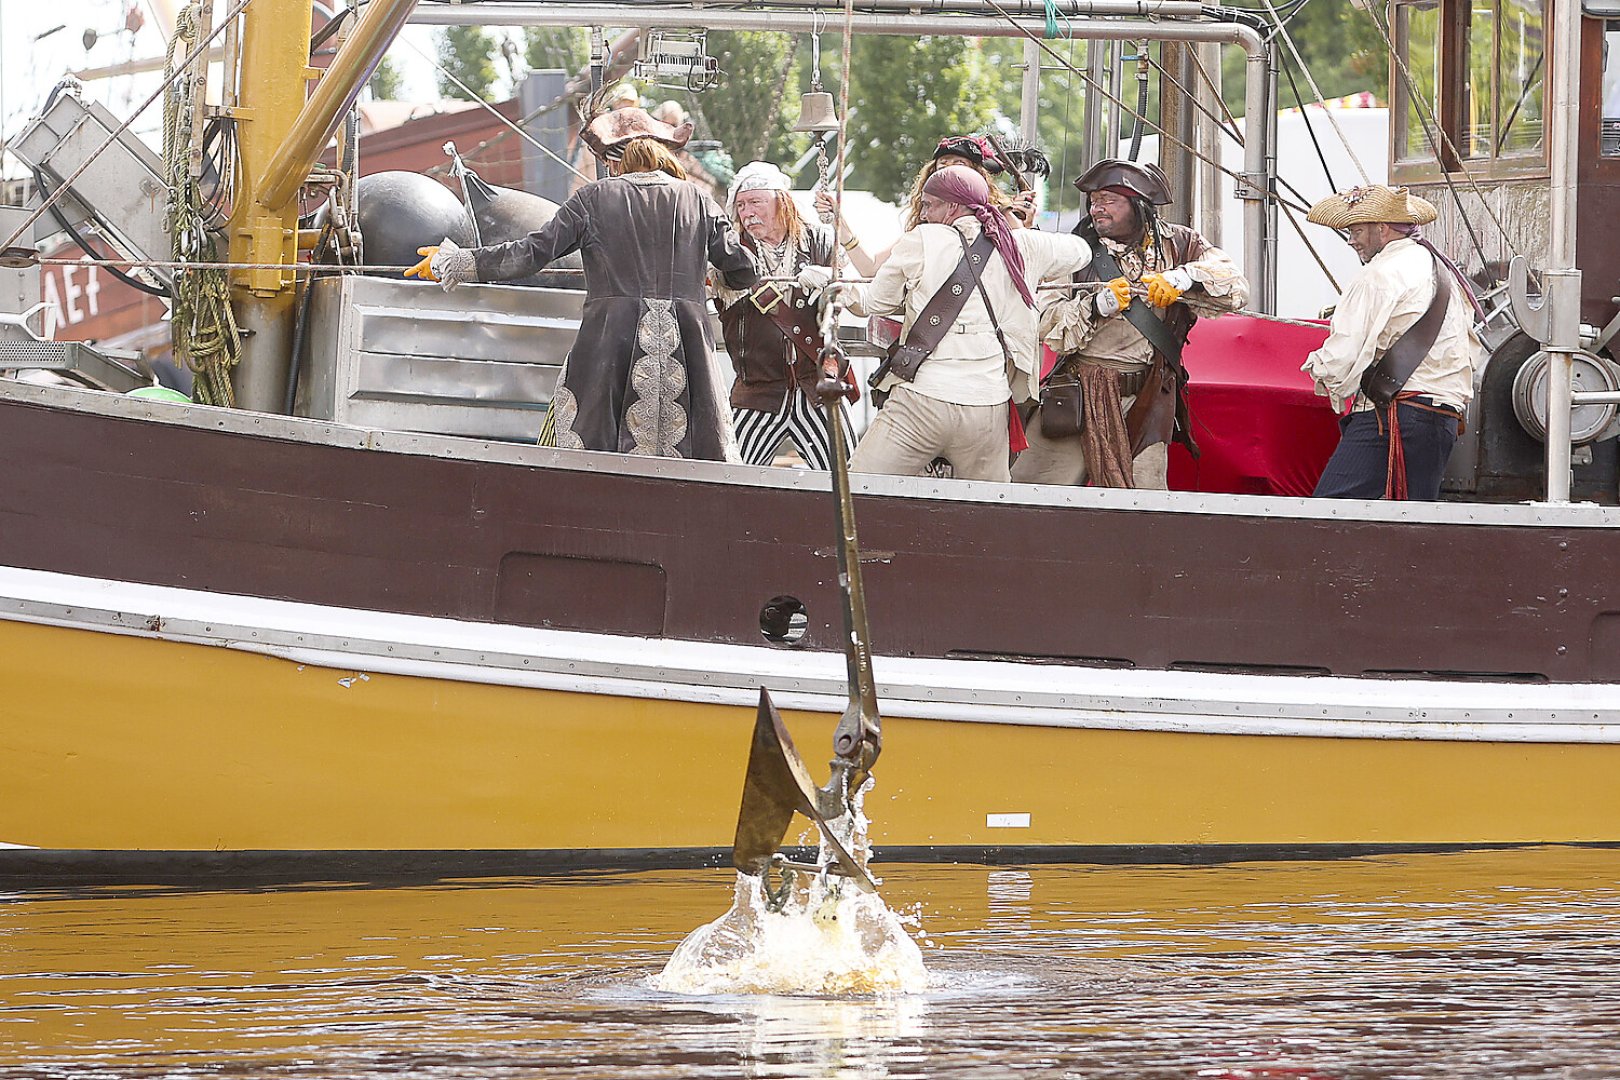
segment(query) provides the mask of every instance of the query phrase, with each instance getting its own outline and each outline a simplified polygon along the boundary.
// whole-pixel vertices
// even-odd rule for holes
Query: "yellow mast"
[[[282,408],[291,356],[295,280],[291,269],[297,258],[297,191],[415,5],[417,0],[372,0],[324,73],[308,65],[312,0],[255,0],[244,16],[238,116],[241,173],[235,210],[228,225],[231,262],[287,268],[235,271],[232,294],[238,324],[245,333],[242,357],[233,381],[239,407],[272,413]],[[306,101],[306,83],[317,80],[321,83]]]
[[[258,201],[268,166],[304,106],[307,82],[320,76],[308,63],[312,20],[312,0],[255,0],[243,14],[237,120],[240,159],[237,197],[228,228],[229,258],[232,263],[290,265],[296,261],[296,201],[272,210]],[[290,358],[294,290],[291,270],[234,271],[232,296],[238,325],[244,332],[242,359],[232,378],[238,407],[267,412],[280,411]]]

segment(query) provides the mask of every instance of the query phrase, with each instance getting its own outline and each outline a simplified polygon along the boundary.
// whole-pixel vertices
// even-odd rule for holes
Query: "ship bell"
[[[813,90],[802,95],[800,120],[792,130],[796,132],[810,132],[824,134],[833,133],[839,131],[840,123],[836,113],[832,95],[827,92]]]

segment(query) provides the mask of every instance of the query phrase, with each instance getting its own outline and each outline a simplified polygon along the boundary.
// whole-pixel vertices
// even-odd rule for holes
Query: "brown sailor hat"
[[[677,128],[656,119],[639,107],[629,107],[599,113],[584,126],[581,137],[594,155],[607,160],[617,160],[628,143],[637,138],[652,138],[671,150],[680,150],[692,136],[695,127],[689,120]]]
[[[1151,163],[1140,164],[1118,159],[1100,160],[1074,181],[1075,188],[1088,193],[1113,188],[1124,189],[1147,200],[1154,205],[1166,205],[1172,201],[1168,187],[1168,179],[1158,165]]]
[[[1373,184],[1355,187],[1316,202],[1309,210],[1307,221],[1337,229],[1343,229],[1355,224],[1383,223],[1423,225],[1435,221],[1438,215],[1436,208],[1426,200],[1410,193],[1407,188]]]

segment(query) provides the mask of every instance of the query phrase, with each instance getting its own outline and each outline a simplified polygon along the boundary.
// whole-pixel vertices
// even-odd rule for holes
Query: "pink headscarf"
[[[988,182],[979,172],[966,166],[952,165],[936,171],[923,183],[923,192],[970,209],[1000,254],[1016,288],[1028,306],[1035,307],[1035,301],[1027,282],[1021,250],[1012,234],[1012,228],[1003,212],[991,204]]]

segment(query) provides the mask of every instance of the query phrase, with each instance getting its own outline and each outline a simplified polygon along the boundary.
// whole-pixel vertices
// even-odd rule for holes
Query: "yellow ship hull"
[[[324,666],[273,655],[126,632],[0,619],[0,670],[7,688],[0,743],[0,842],[51,851],[241,852],[384,851],[668,852],[725,850],[730,845],[754,715],[749,704],[543,688]],[[868,812],[879,857],[1097,856],[1101,848],[1159,858],[1170,848],[1292,849],[1308,845],[1378,847],[1620,841],[1620,744],[1448,738],[1384,738],[1146,730],[889,715]],[[813,767],[829,742],[836,712],[788,711],[788,724]]]

